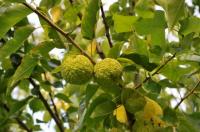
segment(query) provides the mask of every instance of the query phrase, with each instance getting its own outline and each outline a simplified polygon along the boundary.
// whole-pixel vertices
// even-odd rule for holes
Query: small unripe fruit
[[[76,84],[83,84],[87,82],[92,78],[93,72],[93,65],[90,60],[86,57],[82,55],[74,55],[72,56],[66,57],[62,63],[62,66],[61,64],[62,69],[61,73],[63,77],[67,82],[67,83]]]
[[[96,64],[94,68],[95,78],[98,83],[99,84],[104,87],[113,87],[117,86],[118,82],[119,83],[122,73],[122,67],[121,65],[117,60],[109,58],[107,58],[103,60]]]

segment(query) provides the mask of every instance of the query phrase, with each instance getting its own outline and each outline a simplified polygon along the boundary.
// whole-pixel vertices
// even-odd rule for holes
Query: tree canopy
[[[72,132],[76,131],[85,132],[122,132],[126,131],[135,132],[198,132],[200,128],[200,7],[200,0],[115,0],[109,6],[100,0],[13,0],[0,0],[0,131],[13,131],[18,132],[25,131],[29,132],[36,131],[44,131]]]

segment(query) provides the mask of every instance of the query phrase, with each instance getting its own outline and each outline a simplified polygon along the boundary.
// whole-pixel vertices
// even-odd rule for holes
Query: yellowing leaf
[[[128,120],[126,112],[124,105],[120,105],[119,107],[114,110],[113,115],[116,115],[116,119],[121,123],[127,124],[128,122]]]
[[[152,119],[154,126],[164,127],[166,123],[158,117],[156,116],[155,115]]]
[[[59,110],[62,108],[62,103],[63,102],[59,101],[55,103],[56,108]]]
[[[69,109],[70,108],[70,104],[68,103],[64,103],[66,102],[62,101],[62,107],[65,111]]]
[[[119,128],[111,128],[110,132],[118,132],[121,131],[117,129]]]
[[[144,117],[146,120],[150,120],[151,119],[155,116],[162,116],[163,115],[163,111],[159,104],[153,100],[147,97],[145,97],[146,101],[147,101],[145,106],[144,109]]]
[[[87,48],[87,52],[91,55],[94,55],[96,51],[96,45],[97,45],[95,40],[93,40],[91,44],[89,44]]]
[[[52,16],[53,23],[57,23],[59,20],[62,14],[62,11],[60,7],[56,6],[57,7],[53,7],[50,12]]]

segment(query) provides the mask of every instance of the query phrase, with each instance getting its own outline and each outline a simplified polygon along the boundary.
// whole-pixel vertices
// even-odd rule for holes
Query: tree
[[[200,53],[199,47],[200,41],[200,18],[198,18],[200,2],[197,0],[191,0],[189,4],[182,0],[120,0],[113,2],[109,9],[105,9],[101,0],[41,0],[38,5],[32,0],[30,4],[22,0],[0,0],[0,120],[0,131],[45,131],[43,128],[48,125],[58,131],[62,132],[75,131],[108,131],[112,132],[119,131],[152,132],[158,131],[167,132],[198,132],[200,120],[200,79],[200,71],[199,67]],[[28,15],[35,12],[39,19],[39,27],[34,25],[35,21]],[[58,50],[64,51],[58,54]]]

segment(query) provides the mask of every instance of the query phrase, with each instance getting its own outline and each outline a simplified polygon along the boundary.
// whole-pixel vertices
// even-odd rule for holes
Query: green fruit
[[[117,60],[109,58],[107,58],[103,60],[96,64],[94,68],[95,78],[98,83],[99,84],[104,87],[116,87],[119,82],[121,78],[122,72],[122,67],[121,65]]]
[[[82,55],[74,55],[72,56],[66,57],[62,63],[62,66],[61,64],[62,69],[61,73],[63,77],[67,82],[67,83],[76,84],[83,84],[87,82],[92,78],[93,72],[93,65],[90,60],[86,57]]]

